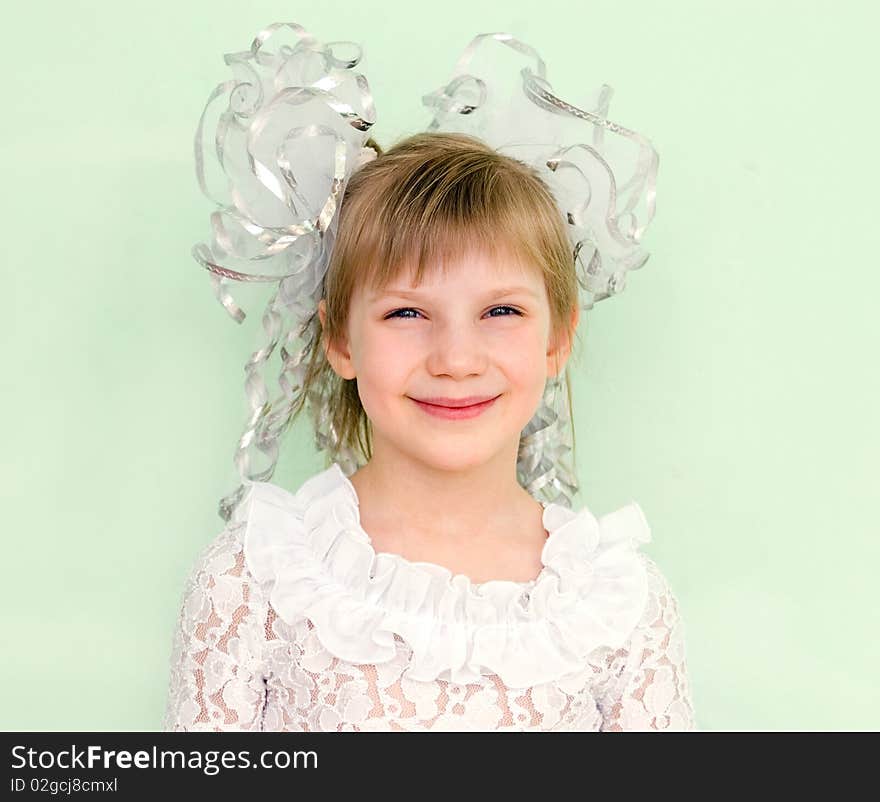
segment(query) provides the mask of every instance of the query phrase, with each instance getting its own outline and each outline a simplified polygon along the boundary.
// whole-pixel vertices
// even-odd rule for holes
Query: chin
[[[412,454],[413,458],[436,470],[447,471],[452,473],[465,471],[482,465],[490,461],[491,455],[482,451],[466,452],[461,448],[427,448],[417,454]]]

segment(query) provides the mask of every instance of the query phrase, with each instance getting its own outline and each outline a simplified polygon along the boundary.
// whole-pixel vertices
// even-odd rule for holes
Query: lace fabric
[[[163,730],[312,731],[567,730],[596,731],[696,729],[686,670],[683,625],[675,598],[656,564],[636,548],[632,514],[614,514],[598,519],[551,505],[544,510],[550,533],[542,559],[545,567],[537,581],[471,584],[441,568],[374,551],[344,512],[356,511],[356,499],[337,465],[306,483],[296,495],[268,483],[256,483],[250,504],[199,554],[188,576],[173,639],[170,675]],[[353,620],[369,637],[361,641],[343,639]],[[407,610],[419,609],[423,641],[412,626]],[[591,624],[593,636],[577,640],[571,627]],[[625,605],[625,595],[645,590],[636,607]],[[564,634],[557,642],[536,636],[549,631]],[[484,647],[474,651],[480,628],[482,622]],[[351,562],[351,554],[365,555],[366,562]],[[446,629],[435,627],[445,614]],[[323,531],[325,540],[309,537]]]

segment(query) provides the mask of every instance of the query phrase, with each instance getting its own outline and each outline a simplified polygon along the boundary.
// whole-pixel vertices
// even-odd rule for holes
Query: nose
[[[446,375],[456,378],[485,373],[488,357],[487,346],[484,339],[476,329],[466,325],[458,324],[434,327],[429,347],[427,362],[427,369],[434,375]]]

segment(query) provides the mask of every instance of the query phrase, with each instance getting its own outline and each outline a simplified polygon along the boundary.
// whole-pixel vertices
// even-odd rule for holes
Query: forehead
[[[403,264],[383,277],[373,276],[374,280],[363,289],[368,300],[375,300],[385,295],[396,292],[415,294],[433,292],[448,292],[461,295],[501,290],[520,290],[538,295],[544,284],[543,272],[539,266],[526,263],[515,254],[501,249],[494,250],[472,249],[461,254],[424,263],[421,273],[411,264]]]

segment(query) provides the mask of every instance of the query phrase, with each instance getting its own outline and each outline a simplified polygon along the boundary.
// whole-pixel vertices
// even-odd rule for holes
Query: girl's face
[[[348,343],[326,350],[334,371],[346,379],[356,378],[360,400],[372,424],[374,451],[391,448],[440,470],[461,470],[485,463],[503,451],[516,453],[521,432],[536,412],[548,378],[564,368],[570,346],[570,338],[555,352],[550,341],[550,308],[542,274],[510,260],[495,261],[489,256],[474,252],[459,263],[448,265],[447,271],[436,271],[418,287],[411,286],[411,272],[376,294],[362,286],[352,297],[348,327]],[[472,397],[498,397],[479,416],[453,419],[431,415],[416,400],[444,398],[461,399]],[[324,300],[319,303],[320,320],[325,325]],[[578,321],[574,311],[572,329]]]

